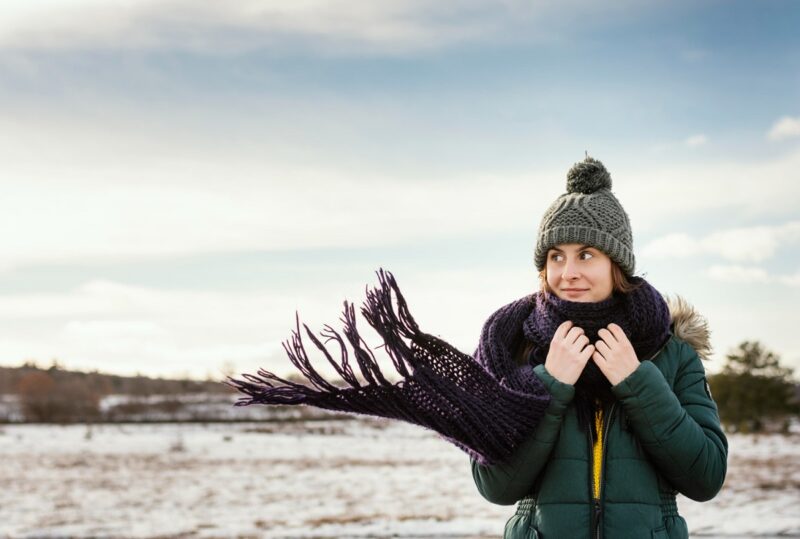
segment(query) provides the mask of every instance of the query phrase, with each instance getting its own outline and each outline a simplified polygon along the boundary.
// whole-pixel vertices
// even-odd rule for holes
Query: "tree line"
[[[30,362],[20,367],[0,367],[0,395],[16,395],[25,421],[62,423],[93,422],[103,419],[99,403],[104,396],[115,394],[136,397],[147,397],[152,395],[223,394],[235,391],[218,380],[196,380],[153,378],[142,376],[130,377],[94,372],[66,371],[55,362],[45,370]],[[744,341],[726,355],[724,367],[720,372],[707,377],[707,387],[718,406],[721,420],[728,431],[739,432],[788,431],[792,423],[800,421],[800,385],[794,380],[792,368],[781,365],[780,358],[757,341]],[[176,401],[166,400],[155,405],[163,407],[177,406]],[[290,380],[303,382],[300,376],[291,376]],[[126,406],[137,406],[135,399]]]
[[[26,422],[72,423],[77,422],[94,422],[101,419],[100,401],[103,397],[114,394],[136,397],[147,397],[153,395],[171,395],[228,393],[232,390],[215,380],[197,380],[154,378],[143,376],[124,376],[102,373],[97,371],[85,372],[65,370],[55,360],[49,368],[41,368],[29,361],[20,367],[0,367],[0,395],[13,395],[17,399]]]
[[[792,421],[798,421],[800,414],[800,385],[793,378],[793,369],[781,365],[779,356],[767,349],[759,341],[744,341],[734,350],[726,355],[726,363],[721,372],[707,377],[714,398],[719,408],[720,417],[727,430],[735,432],[789,431]]]

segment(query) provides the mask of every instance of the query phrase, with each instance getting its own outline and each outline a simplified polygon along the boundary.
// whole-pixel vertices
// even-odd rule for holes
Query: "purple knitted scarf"
[[[637,287],[626,294],[615,292],[609,299],[593,303],[568,301],[551,294],[535,293],[535,307],[523,323],[524,338],[534,345],[528,359],[533,364],[544,363],[553,335],[560,324],[568,319],[584,330],[591,343],[599,341],[598,331],[612,323],[618,324],[626,334],[640,360],[649,360],[665,343],[669,337],[670,315],[666,302],[659,292],[642,278],[632,277],[631,282]],[[591,358],[576,384],[576,403],[582,423],[586,421],[597,402],[609,402],[614,400],[611,385]]]
[[[333,385],[312,367],[302,340],[298,315],[291,339],[283,344],[288,357],[311,385],[294,383],[261,368],[256,374],[243,374],[243,381],[229,377],[226,383],[247,395],[236,402],[236,406],[255,404],[282,405],[308,405],[326,409],[403,420],[433,430],[484,465],[506,460],[518,445],[531,435],[549,404],[550,396],[529,364],[519,367],[515,362],[515,355],[523,336],[535,344],[536,358],[544,357],[553,332],[564,316],[582,316],[573,320],[590,334],[611,321],[619,323],[627,332],[632,329],[634,347],[650,348],[649,341],[662,343],[664,339],[643,333],[638,322],[655,314],[667,313],[666,308],[640,306],[637,301],[626,301],[616,298],[596,304],[544,301],[539,294],[529,295],[503,306],[490,316],[484,324],[477,349],[471,357],[442,340],[421,331],[414,320],[392,274],[378,270],[379,286],[368,291],[361,313],[384,341],[382,346],[402,380],[393,383],[383,376],[373,354],[357,331],[354,306],[345,300],[342,322],[344,338],[329,325],[319,334],[326,339],[324,343],[303,324],[306,335],[343,380]],[[362,376],[357,377],[350,363],[347,341]],[[654,305],[661,296],[647,284],[646,290]],[[338,361],[325,346],[332,340],[335,344]],[[608,322],[598,325],[608,315]]]

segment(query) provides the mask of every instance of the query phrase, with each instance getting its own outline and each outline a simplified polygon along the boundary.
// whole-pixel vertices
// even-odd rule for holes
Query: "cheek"
[[[555,284],[559,281],[559,272],[548,266],[546,269],[546,281],[553,289]]]
[[[613,287],[613,280],[610,266],[607,268],[598,268],[598,271],[594,273],[593,277],[596,284],[605,288],[609,288],[609,289]]]

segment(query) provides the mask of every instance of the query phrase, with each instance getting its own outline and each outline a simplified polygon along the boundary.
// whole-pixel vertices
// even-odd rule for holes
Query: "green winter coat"
[[[669,303],[672,320],[671,336],[666,345],[649,361],[643,361],[635,371],[612,389],[618,400],[604,410],[604,435],[600,503],[593,502],[591,432],[579,426],[573,402],[574,387],[557,381],[539,364],[534,370],[551,393],[552,399],[544,417],[531,437],[520,446],[508,462],[485,467],[471,459],[473,477],[480,493],[490,502],[505,505],[518,504],[516,513],[506,523],[504,539],[525,538],[567,539],[589,537],[603,537],[607,539],[688,538],[685,520],[678,513],[674,495],[680,493],[694,500],[703,501],[713,498],[723,485],[727,464],[727,440],[721,428],[716,406],[711,396],[699,354],[708,354],[708,331],[704,320],[681,299]]]

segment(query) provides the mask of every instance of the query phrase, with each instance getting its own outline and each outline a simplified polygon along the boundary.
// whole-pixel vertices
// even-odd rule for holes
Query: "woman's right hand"
[[[568,320],[562,323],[557,329],[550,344],[548,353],[545,363],[545,368],[556,380],[573,386],[580,376],[587,362],[596,349],[590,342],[583,329],[573,325],[573,322]]]

